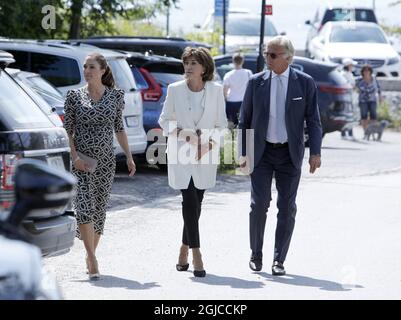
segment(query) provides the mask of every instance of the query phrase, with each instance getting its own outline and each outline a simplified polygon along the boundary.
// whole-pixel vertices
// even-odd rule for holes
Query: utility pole
[[[166,19],[167,17],[166,26],[166,36],[169,37],[170,21],[170,3],[168,3],[167,6],[167,10]]]
[[[223,54],[226,54],[226,0],[223,0]]]
[[[257,61],[257,70],[255,71],[259,72],[263,70],[264,63],[263,52],[264,35],[265,23],[265,8],[266,0],[262,0],[261,13],[260,33],[259,49],[259,53]]]

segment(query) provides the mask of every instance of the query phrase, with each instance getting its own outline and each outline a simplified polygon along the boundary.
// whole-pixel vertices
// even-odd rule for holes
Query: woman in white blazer
[[[159,123],[163,130],[163,134],[168,137],[167,144],[168,174],[169,185],[173,188],[181,190],[183,199],[182,204],[182,211],[184,223],[182,242],[178,262],[175,268],[179,271],[185,271],[189,268],[188,259],[189,248],[192,249],[193,256],[194,276],[203,278],[206,274],[204,269],[200,251],[199,230],[198,224],[201,211],[201,206],[205,189],[213,187],[216,182],[217,167],[219,162],[219,147],[221,138],[227,125],[224,96],[222,86],[213,82],[214,70],[214,61],[208,50],[201,47],[195,48],[187,47],[184,52],[182,57],[185,73],[185,80],[170,84],[167,91],[167,95],[162,112],[160,116]]]

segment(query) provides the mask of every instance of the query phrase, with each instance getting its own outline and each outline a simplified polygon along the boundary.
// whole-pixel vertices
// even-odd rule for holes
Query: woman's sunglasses
[[[285,54],[285,52],[279,53],[264,52],[264,53],[266,57],[270,56],[273,60],[275,59],[280,55]]]

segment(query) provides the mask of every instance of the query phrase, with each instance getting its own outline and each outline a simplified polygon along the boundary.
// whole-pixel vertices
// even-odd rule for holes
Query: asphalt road
[[[182,223],[179,192],[168,188],[166,175],[153,168],[141,167],[132,179],[122,172],[116,175],[104,236],[97,253],[102,279],[90,283],[85,272],[84,246],[78,239],[69,254],[44,260],[46,267],[56,275],[66,299],[401,299],[401,218],[401,133],[385,131],[383,142],[342,140],[339,133],[328,134],[324,140],[322,153],[323,167],[314,175],[309,174],[306,157],[297,201],[298,209],[297,220],[290,250],[285,264],[288,275],[284,277],[272,277],[270,268],[277,211],[275,207],[276,195],[274,191],[265,234],[264,267],[261,273],[254,273],[248,268],[249,250],[248,222],[250,181],[247,176],[219,175],[216,187],[206,192],[200,225],[202,250],[207,277],[202,279],[194,278],[191,271],[178,273],[175,268],[181,237]],[[359,139],[363,133],[358,127],[354,135]]]

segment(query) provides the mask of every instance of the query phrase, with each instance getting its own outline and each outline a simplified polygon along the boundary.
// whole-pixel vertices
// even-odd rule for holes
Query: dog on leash
[[[364,133],[364,139],[369,141],[371,136],[374,141],[381,141],[382,135],[385,128],[389,125],[389,121],[385,120],[382,120],[382,121],[369,124]]]

